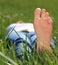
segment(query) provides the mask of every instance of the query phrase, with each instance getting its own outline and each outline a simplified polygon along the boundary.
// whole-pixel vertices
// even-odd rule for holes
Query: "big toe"
[[[41,13],[41,9],[40,8],[36,8],[34,12],[34,14],[35,18],[39,18]]]

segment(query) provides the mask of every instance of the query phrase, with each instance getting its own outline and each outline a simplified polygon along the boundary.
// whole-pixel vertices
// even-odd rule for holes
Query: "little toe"
[[[53,22],[51,17],[49,17],[51,16],[47,17],[47,22],[50,24]]]

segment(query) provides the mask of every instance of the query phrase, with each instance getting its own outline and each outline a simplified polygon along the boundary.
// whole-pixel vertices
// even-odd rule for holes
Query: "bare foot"
[[[38,50],[43,51],[44,49],[49,51],[50,53],[52,50],[50,46],[50,42],[52,34],[52,21],[51,16],[50,18],[48,11],[47,13],[45,9],[40,10],[42,9],[39,8],[36,8],[34,14],[34,27],[37,37],[37,53],[38,51]]]

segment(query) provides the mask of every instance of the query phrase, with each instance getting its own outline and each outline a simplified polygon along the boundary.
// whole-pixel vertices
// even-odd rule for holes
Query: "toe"
[[[51,17],[49,16],[47,19],[49,24],[51,24],[53,22]]]
[[[42,17],[41,15],[42,19],[44,19],[47,23],[51,24],[53,22],[50,16],[49,15],[48,11],[47,13],[45,9],[42,9]]]
[[[45,17],[49,17],[49,13],[47,11],[45,14]]]
[[[40,8],[36,8],[34,14],[35,18],[40,18],[41,10]]]
[[[46,13],[46,10],[44,9],[42,9],[42,13],[41,17],[45,17]]]

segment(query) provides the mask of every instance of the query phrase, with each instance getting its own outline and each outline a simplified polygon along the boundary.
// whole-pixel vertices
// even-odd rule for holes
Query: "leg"
[[[48,11],[47,13],[45,9],[40,10],[42,9],[38,8],[37,8],[34,13],[34,27],[37,37],[37,53],[39,49],[41,52],[43,50],[45,50],[43,49],[50,51],[48,52],[52,52],[52,50],[50,46],[50,42],[52,34],[52,21],[51,16],[50,18]],[[40,15],[41,15],[41,16],[40,17]]]

